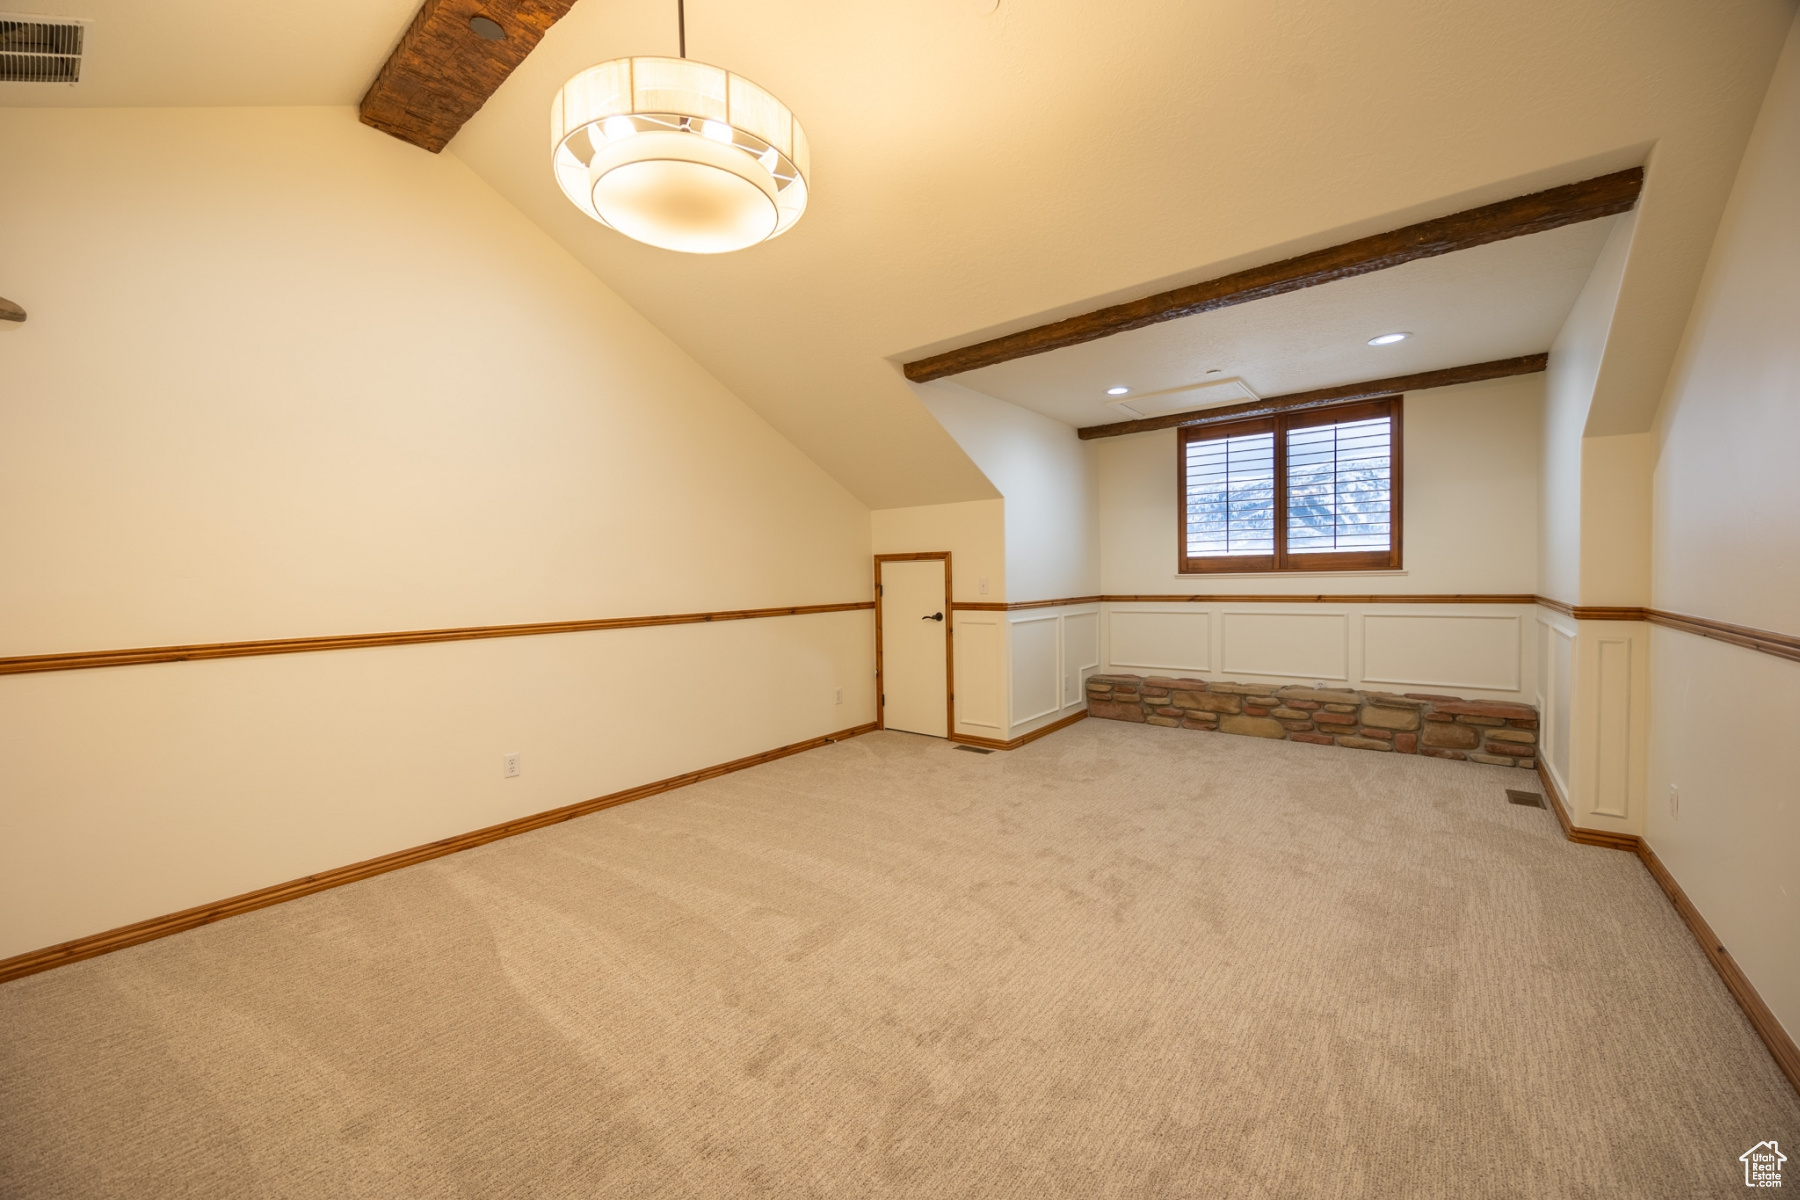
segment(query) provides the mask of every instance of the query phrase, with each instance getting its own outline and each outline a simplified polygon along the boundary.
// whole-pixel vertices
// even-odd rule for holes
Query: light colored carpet
[[[1550,812],[1508,805],[1502,788],[1537,785],[1525,772],[1090,720],[1011,754],[975,755],[907,734],[876,734],[0,987],[0,1193],[8,1197],[1407,1197],[1690,1197],[1740,1194],[1740,1153],[1767,1137],[1800,1144],[1800,1104],[1636,858],[1562,841]]]

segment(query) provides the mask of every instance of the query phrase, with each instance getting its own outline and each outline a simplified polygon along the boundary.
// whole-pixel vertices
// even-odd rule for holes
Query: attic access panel
[[[1130,418],[1146,418],[1259,400],[1259,396],[1238,376],[1224,379],[1199,383],[1109,402],[1106,406]]]

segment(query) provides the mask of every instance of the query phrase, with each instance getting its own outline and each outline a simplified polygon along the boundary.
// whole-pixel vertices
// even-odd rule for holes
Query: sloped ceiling
[[[1526,0],[1508,5],[1448,5],[1435,0],[1143,0],[1133,5],[1072,0],[689,0],[689,55],[742,72],[784,98],[807,126],[814,153],[813,209],[788,236],[738,255],[688,258],[634,244],[584,219],[557,193],[548,169],[548,103],[575,70],[614,56],[674,52],[674,0],[581,0],[448,148],[870,505],[884,507],[986,498],[995,492],[917,399],[896,361],[1448,212],[1643,162],[1650,169],[1590,433],[1648,428],[1741,151],[1794,8],[1793,0],[1642,4],[1639,0]],[[37,102],[131,104],[353,104],[415,7],[390,0],[326,0],[305,9],[236,3],[39,0],[38,9],[96,18],[92,82]],[[17,103],[17,85],[0,85],[0,103]]]
[[[874,508],[962,500],[993,494],[928,416],[894,366],[897,359],[1450,211],[1649,160],[1650,171],[1614,353],[1638,364],[1616,378],[1621,419],[1648,423],[1735,167],[1793,8],[1787,0],[1717,6],[1600,0],[1535,0],[1501,7],[1384,0],[1355,5],[1234,0],[1154,0],[1128,5],[1056,0],[918,0],[912,3],[696,0],[688,6],[689,55],[739,70],[783,97],[809,129],[816,175],[812,210],[788,236],[738,255],[684,258],[633,244],[582,218],[556,191],[547,168],[547,104],[565,78],[595,60],[673,49],[673,4],[658,0],[587,0],[563,19],[450,148]]]

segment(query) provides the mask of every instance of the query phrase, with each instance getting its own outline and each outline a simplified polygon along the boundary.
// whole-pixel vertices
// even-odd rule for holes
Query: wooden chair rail
[[[498,638],[531,636],[819,614],[874,609],[874,601],[507,625],[462,627],[369,634],[180,645],[21,656],[0,658],[0,675]],[[1009,611],[1099,603],[1234,603],[1407,604],[1538,604],[1578,620],[1641,621],[1800,662],[1800,637],[1670,611],[1636,607],[1577,606],[1545,596],[1526,594],[1433,594],[1178,593],[1174,594],[1108,594],[1014,602],[954,602],[953,611]]]
[[[367,634],[197,644],[49,654],[0,658],[0,675],[322,651],[598,631],[672,625],[744,620],[874,609],[873,600],[845,603],[715,611],[541,623],[477,626]]]

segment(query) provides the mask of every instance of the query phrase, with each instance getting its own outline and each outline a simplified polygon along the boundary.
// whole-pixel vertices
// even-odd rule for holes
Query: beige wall
[[[1794,201],[1800,194],[1800,27],[1798,22],[1789,36],[1716,241],[1660,416],[1652,547],[1652,604],[1659,608],[1800,635],[1800,392],[1800,233]],[[1800,664],[1659,628],[1653,630],[1647,836],[1651,843],[1792,1036],[1800,1037],[1800,878],[1793,867],[1800,848],[1800,762],[1790,716],[1800,704]]]
[[[873,554],[889,554],[948,551],[952,554],[952,589],[956,602],[1001,602],[1007,595],[1004,501],[993,499],[909,508],[876,510],[870,514]]]
[[[1643,606],[1649,597],[1652,477],[1657,442],[1650,432],[1585,438],[1579,444],[1581,479],[1579,604],[1598,606]]]
[[[953,596],[956,602],[1001,603],[1007,598],[1005,509],[1003,500],[993,499],[908,508],[876,510],[871,515],[874,554],[894,554],[950,550]],[[1004,739],[1006,726],[1006,640],[1003,613],[965,611],[952,613],[956,717],[955,734]]]
[[[1536,590],[1542,376],[1531,375],[1408,394],[1404,408],[1404,566],[1398,572],[1325,572],[1184,576],[1177,574],[1177,462],[1174,430],[1097,441],[1104,595],[1403,594],[1533,594]],[[1537,627],[1531,605],[1184,602],[1109,603],[1101,619],[1102,665],[1111,670],[1401,689],[1416,687],[1529,702],[1536,696]]]
[[[1639,228],[1641,208],[1617,218],[1590,275],[1551,347],[1541,431],[1541,488],[1539,508],[1539,594],[1570,604],[1641,606],[1648,594],[1650,473],[1654,454],[1653,439],[1645,432],[1590,437],[1604,370],[1618,377],[1642,373],[1620,362],[1626,352],[1615,336],[1620,298]],[[1578,621],[1543,607],[1533,614],[1537,640],[1536,702],[1543,717],[1544,762],[1579,825],[1623,833],[1643,832],[1649,640],[1644,626],[1633,623]]]
[[[877,546],[925,548],[920,536],[937,527],[943,544],[958,533],[976,543],[971,553],[1003,556],[1005,584],[979,596],[958,565],[957,600],[1026,602],[1097,594],[1099,587],[1098,498],[1094,450],[1063,423],[947,381],[913,389],[1001,495],[1003,500],[875,512],[873,516]],[[1099,606],[1091,604],[1073,609],[1038,609],[1016,613],[961,611],[956,614],[957,733],[1004,740],[1059,719],[1084,706],[1083,680],[1098,666]]]
[[[1030,601],[1096,594],[1099,589],[1098,502],[1093,444],[1081,442],[1072,428],[1062,422],[947,381],[915,388],[916,392],[1005,499],[1005,550],[1010,601]]]
[[[1536,590],[1539,432],[1543,377],[1532,375],[1408,394],[1404,408],[1404,573],[1304,573],[1185,576],[1177,575],[1177,465],[1174,430],[1098,440],[1102,590],[1108,594],[1320,592],[1533,594]]]
[[[806,617],[0,677],[0,958],[751,754],[874,719],[868,611]],[[522,754],[522,776],[502,778],[501,755]]]
[[[416,152],[359,124],[349,109],[0,111],[7,184],[0,197],[8,292],[32,312],[28,323],[4,332],[6,405],[0,412],[0,554],[31,569],[0,574],[6,653],[837,601],[867,596],[867,511],[458,162]]]
[[[1542,484],[1538,570],[1541,594],[1573,604],[1580,601],[1582,538],[1582,441],[1621,288],[1637,220],[1636,210],[1617,219],[1589,278],[1553,344],[1545,377],[1541,458]]]
[[[361,126],[348,109],[0,111],[0,262],[30,321],[0,330],[0,655],[869,599],[869,512],[453,157],[427,155]],[[871,720],[870,616],[852,614],[0,678],[0,955],[10,954]],[[500,755],[523,753],[524,776],[502,781]]]

